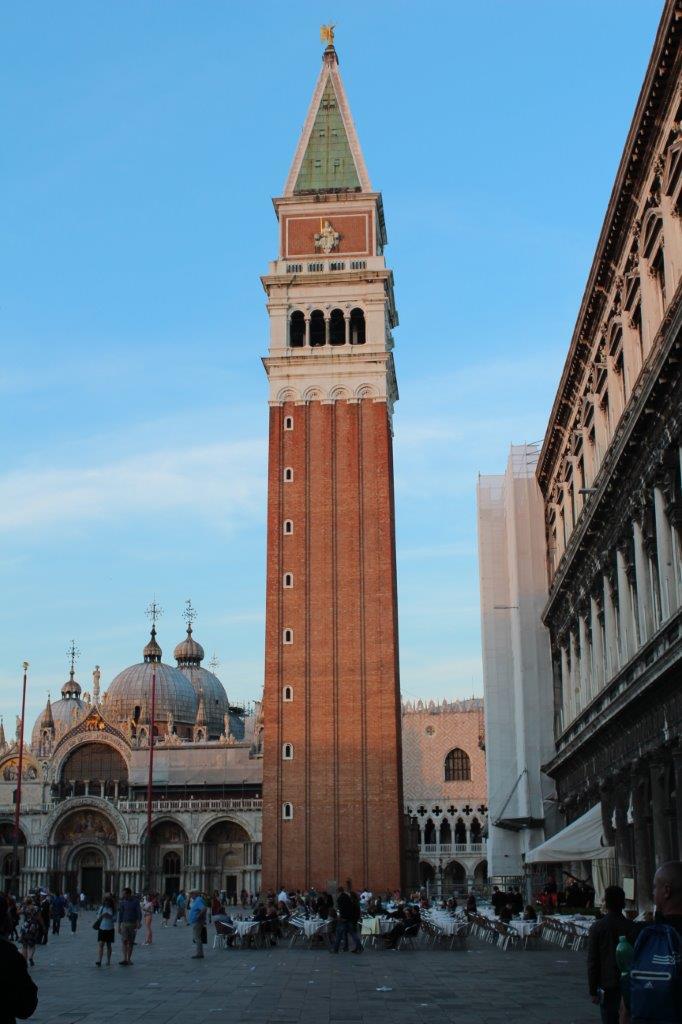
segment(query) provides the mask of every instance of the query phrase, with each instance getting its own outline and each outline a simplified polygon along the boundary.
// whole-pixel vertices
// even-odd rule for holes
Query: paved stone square
[[[73,1024],[82,1020],[94,1024],[217,1024],[222,1021],[262,1024],[293,1022],[305,1024],[388,1024],[432,1022],[439,1024],[521,1024],[598,1024],[599,1014],[586,995],[584,954],[551,949],[527,952],[498,950],[471,939],[469,951],[366,951],[360,956],[282,946],[267,950],[213,950],[209,944],[204,961],[192,960],[191,928],[162,929],[156,920],[152,947],[136,947],[133,967],[119,967],[121,946],[117,936],[111,968],[96,968],[96,934],[92,929],[94,914],[82,914],[75,938],[67,928],[36,951],[36,966],[31,972],[39,988],[40,1004],[32,1020],[37,1024]],[[209,925],[210,944],[214,929]]]

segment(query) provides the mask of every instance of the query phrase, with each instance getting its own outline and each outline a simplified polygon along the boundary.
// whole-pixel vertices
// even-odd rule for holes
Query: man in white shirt
[[[283,887],[279,893],[278,892],[277,898],[278,902],[281,902],[288,906],[288,894]]]

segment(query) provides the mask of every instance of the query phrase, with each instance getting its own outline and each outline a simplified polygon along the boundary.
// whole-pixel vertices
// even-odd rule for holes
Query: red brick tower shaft
[[[270,354],[264,361],[270,384],[270,415],[264,736],[263,887],[324,887],[333,881],[382,890],[401,885],[402,797],[397,607],[391,415],[397,392],[393,367],[391,328],[397,324],[391,275],[382,256],[386,238],[380,194],[372,192],[338,70],[337,55],[331,45],[324,53],[322,69],[283,197],[275,201],[280,227],[280,253],[264,280],[271,322]]]

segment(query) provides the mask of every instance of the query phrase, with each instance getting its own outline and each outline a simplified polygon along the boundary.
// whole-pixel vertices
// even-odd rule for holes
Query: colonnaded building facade
[[[519,752],[536,797],[522,808],[496,752],[489,766],[493,873],[507,816],[527,815],[525,836],[513,845],[518,867],[553,864],[583,876],[590,869],[597,890],[617,879],[640,910],[650,908],[653,871],[664,861],[682,856],[682,262],[682,2],[667,0],[615,181],[542,446],[514,447],[506,478],[484,477],[479,487],[479,523],[485,695],[489,732],[495,742],[510,730],[497,713],[505,708],[504,682],[512,659],[533,657],[519,692],[527,708],[537,701],[537,715],[513,718]],[[563,829],[551,820],[556,810],[563,819]],[[506,561],[495,562],[495,545]]]
[[[544,768],[555,781],[558,799],[570,821],[600,802],[605,843],[614,848],[619,875],[641,906],[649,902],[654,867],[682,853],[682,433],[682,3],[667,0],[617,175],[537,466],[537,478],[544,499],[549,591],[542,618],[549,631],[554,675],[556,750]]]

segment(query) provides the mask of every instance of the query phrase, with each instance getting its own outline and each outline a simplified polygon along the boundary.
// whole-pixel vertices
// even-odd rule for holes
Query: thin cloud
[[[265,466],[262,441],[246,441],[153,451],[145,454],[88,466],[13,471],[0,476],[0,533],[47,530],[61,525],[88,522],[110,522],[135,516],[142,517],[191,508],[197,517],[218,520],[227,528],[263,515],[265,488]]]

